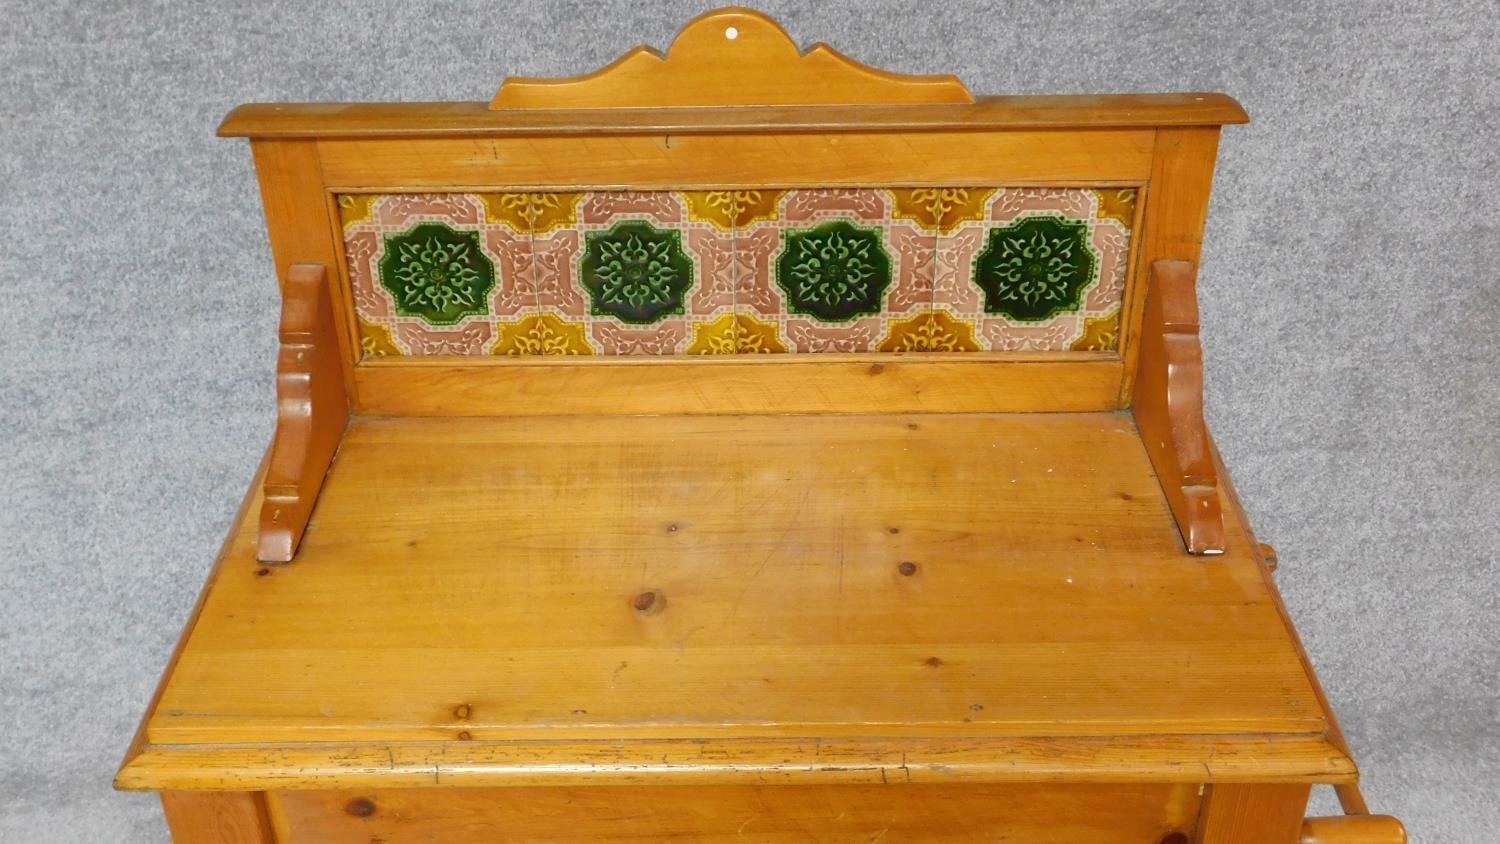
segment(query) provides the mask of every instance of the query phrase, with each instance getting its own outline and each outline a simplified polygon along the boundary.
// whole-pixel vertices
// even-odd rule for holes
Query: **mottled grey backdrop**
[[[1497,707],[1497,453],[1500,275],[1500,30],[1494,3],[1289,0],[1282,2],[766,2],[803,44],[825,39],[860,60],[903,72],[957,72],[977,93],[1224,90],[1242,99],[1256,123],[1226,132],[1201,277],[1211,422],[1261,535],[1280,549],[1287,599],[1360,759],[1372,805],[1406,818],[1418,842],[1485,842],[1500,827]],[[6,557],[0,588],[0,841],[158,843],[167,835],[153,797],[112,793],[109,782],[271,430],[276,294],[254,176],[245,142],[214,139],[216,122],[239,101],[488,100],[504,74],[559,75],[596,69],[640,41],[662,46],[705,2],[156,2],[0,0],[0,479],[0,538]]]

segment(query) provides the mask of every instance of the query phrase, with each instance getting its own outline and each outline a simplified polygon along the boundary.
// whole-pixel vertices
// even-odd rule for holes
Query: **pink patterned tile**
[[[737,310],[763,319],[776,320],[784,315],[784,296],[774,279],[774,263],[781,246],[780,229],[772,226],[758,226],[735,232],[735,298]]]
[[[580,222],[585,229],[607,227],[620,219],[648,219],[663,225],[681,223],[685,218],[685,209],[682,198],[673,191],[603,191],[586,193],[580,208]]]
[[[800,189],[788,191],[781,201],[781,226],[800,228],[830,219],[853,219],[870,225],[891,220],[889,192],[877,189],[854,188],[850,189]]]
[[[377,279],[377,264],[383,248],[381,235],[377,231],[364,230],[351,233],[346,236],[346,260],[355,307],[360,316],[370,322],[386,323],[394,317],[394,309],[390,294],[381,287]]]
[[[908,221],[892,221],[886,225],[886,242],[894,261],[892,285],[887,295],[882,315],[885,320],[905,317],[916,312],[931,309],[934,296],[934,271],[937,234]]]
[[[381,231],[401,231],[420,221],[438,221],[466,227],[476,227],[482,224],[485,218],[484,206],[476,197],[465,194],[444,193],[440,194],[395,194],[382,197],[375,206],[374,222]]]
[[[569,228],[534,236],[531,247],[533,257],[534,305],[537,311],[552,313],[572,321],[584,321],[588,313],[587,297],[578,279],[578,268],[582,253],[581,233],[575,229]]]
[[[883,336],[881,317],[857,318],[844,323],[832,324],[817,321],[811,318],[796,315],[785,317],[783,321],[785,335],[790,349],[795,352],[808,353],[849,353],[874,351]]]
[[[441,329],[425,325],[418,321],[403,318],[395,324],[394,338],[408,353],[415,356],[470,356],[486,354],[493,340],[493,329],[490,323],[483,321],[470,321],[451,329]]]
[[[599,320],[589,323],[590,338],[605,355],[626,355],[669,356],[683,353],[691,339],[688,320],[681,317],[672,317],[650,326],[636,326]]]
[[[695,322],[716,317],[734,310],[736,306],[736,241],[733,233],[720,230],[710,226],[692,226],[687,231],[686,246],[688,253],[694,258],[697,281],[687,297],[687,312]]]
[[[487,226],[483,232],[483,244],[486,254],[496,266],[496,285],[490,297],[490,314],[502,319],[509,319],[538,310],[535,282],[535,271],[531,239],[528,234],[517,234],[509,228],[498,226]]]
[[[1056,351],[1064,350],[1081,334],[1083,318],[1077,312],[1058,316],[1044,323],[1029,325],[993,318],[982,319],[980,323],[980,334],[991,350],[1011,352]]]

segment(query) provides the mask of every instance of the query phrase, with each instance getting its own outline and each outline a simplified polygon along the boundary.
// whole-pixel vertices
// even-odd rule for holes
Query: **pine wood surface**
[[[122,789],[282,790],[548,786],[769,784],[802,786],[907,782],[923,784],[1048,782],[1171,783],[1223,780],[1237,782],[1355,782],[1356,772],[1351,760],[1319,735],[1271,735],[1177,736],[1153,735],[1104,737],[1005,737],[868,739],[700,739],[537,741],[313,742],[254,745],[197,744],[141,745],[128,756],[115,782]]]
[[[491,103],[490,109],[566,109],[772,105],[865,105],[973,103],[973,97],[959,79],[951,75],[917,76],[889,72],[862,64],[821,43],[803,53],[787,32],[768,16],[741,6],[708,11],[685,25],[665,54],[647,46],[638,47],[595,73],[559,79],[508,77]]]
[[[165,791],[161,795],[164,813],[175,844],[275,844],[264,795],[250,792],[211,792]]]
[[[1159,261],[1187,261],[1196,267],[1200,258],[1220,134],[1220,127],[1166,127],[1155,133],[1152,167],[1141,210],[1134,264],[1124,297],[1120,349],[1126,365],[1121,397],[1127,404],[1133,389],[1141,346],[1138,334],[1144,319],[1148,277],[1152,266]]]
[[[1300,844],[1407,844],[1407,835],[1403,824],[1394,817],[1383,815],[1367,815],[1309,818],[1305,820],[1301,829]]]
[[[628,356],[560,359],[556,357],[401,360],[393,363],[368,363],[355,369],[355,411],[368,415],[474,416],[775,413],[822,414],[983,412],[1094,411],[1116,409],[1122,369],[1118,356],[1105,353],[1066,352],[1000,360],[1000,354],[971,353],[903,355],[874,354],[752,355],[689,358]]]
[[[289,767],[310,741],[329,743],[300,760],[338,780],[330,754],[388,751],[363,767],[397,771],[429,745],[423,784],[454,748],[450,781],[535,764],[528,776],[587,776],[568,763],[595,741],[602,769],[648,764],[652,741],[688,741],[663,752],[691,771],[705,739],[745,751],[717,771],[711,761],[695,773],[710,781],[735,765],[814,768],[821,741],[843,741],[872,777],[910,763],[941,782],[944,751],[992,778],[1001,764],[1042,776],[1213,780],[1216,746],[1240,777],[1352,779],[1352,764],[1322,738],[1326,723],[1249,545],[1235,523],[1226,555],[1207,560],[1185,554],[1128,413],[1006,415],[445,419],[358,418],[352,422],[294,564],[268,568],[254,564],[253,530],[243,525],[146,730],[157,754],[122,773],[122,785],[162,782],[171,752],[198,753],[202,784],[217,776],[210,759],[227,744],[254,743],[217,772],[223,784]],[[632,602],[650,591],[665,599],[645,613]],[[860,740],[876,735],[889,742],[890,759]]]
[[[1032,844],[1153,844],[1169,834],[1191,829],[1200,803],[1195,785],[1070,786],[1002,785],[972,787],[874,785],[800,788],[760,787],[700,787],[688,789],[637,787],[418,790],[379,792],[288,792],[270,795],[271,812],[282,841],[364,844],[377,839],[384,844],[491,842],[717,842],[898,842],[1023,841]]]
[[[1128,186],[1144,183],[1150,175],[1155,135],[1153,129],[1099,129],[1086,131],[772,133],[657,135],[423,138],[321,139],[316,142],[325,184],[334,192],[487,189],[491,190],[672,189],[909,186],[1077,185],[1091,187]]]
[[[1259,844],[1293,844],[1298,841],[1310,790],[1307,784],[1280,783],[1255,785],[1233,784],[1212,785],[1207,790],[1192,844],[1240,844],[1248,842]]]
[[[218,135],[225,137],[289,138],[387,138],[423,136],[578,135],[815,132],[847,130],[902,131],[1081,129],[1175,126],[1216,126],[1248,123],[1249,118],[1238,102],[1220,92],[1147,94],[979,96],[974,104],[863,106],[756,106],[655,109],[651,108],[492,110],[486,102],[378,103],[249,103],[233,109],[219,126]]]

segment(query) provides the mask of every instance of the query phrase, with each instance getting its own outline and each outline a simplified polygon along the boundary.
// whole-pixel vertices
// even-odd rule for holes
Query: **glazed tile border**
[[[759,353],[1114,350],[1126,277],[1136,196],[1134,189],[891,189],[344,195],[338,198],[354,305],[365,357],[574,354],[663,355]]]

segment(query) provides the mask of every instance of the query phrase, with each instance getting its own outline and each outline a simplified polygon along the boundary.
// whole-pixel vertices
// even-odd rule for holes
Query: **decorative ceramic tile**
[[[670,355],[687,353],[697,326],[733,312],[732,287],[723,280],[732,262],[733,235],[715,222],[690,218],[689,208],[710,205],[703,195],[664,191],[586,192],[580,205],[576,244],[567,261],[577,270],[577,280],[587,304],[584,320],[592,345],[606,355]]]
[[[842,352],[925,352],[1114,350],[1137,196],[1132,189],[861,188],[839,189],[352,195],[338,197],[352,293],[364,356],[439,355],[649,355]]]
[[[893,193],[877,189],[797,190],[784,191],[774,212],[767,210],[736,229],[737,310],[775,327],[786,348],[794,352],[873,352],[893,320],[905,318],[930,307],[932,257],[937,235],[910,221],[893,219]]]
[[[403,233],[385,235],[383,255],[378,264],[379,281],[390,295],[398,316],[415,317],[432,326],[455,326],[467,317],[487,314],[486,301],[495,284],[495,264],[482,252],[479,230],[455,229],[443,223],[428,222],[415,225]]]
[[[917,352],[967,352],[980,351],[981,347],[974,336],[974,325],[958,320],[942,309],[921,313],[908,319],[892,321],[883,341],[877,346],[877,351],[898,353]]]
[[[491,353],[499,355],[589,355],[594,351],[588,342],[584,325],[577,322],[569,322],[552,313],[539,313],[525,316],[512,322],[503,321],[498,324],[498,339],[491,348]]]
[[[360,327],[362,347],[369,356],[418,355],[474,355],[486,353],[493,340],[495,304],[522,282],[521,269],[491,242],[494,233],[486,229],[485,204],[476,196],[457,194],[404,194],[380,196],[343,196],[339,200],[352,293]],[[529,234],[511,234],[519,252],[529,240]]]
[[[988,200],[997,190],[992,188],[921,188],[917,189],[901,189],[892,191],[895,202],[895,217],[913,220],[926,229],[948,233],[962,223],[982,219]]]
[[[998,189],[985,198],[982,218],[957,220],[952,232],[939,235],[933,307],[970,326],[981,349],[993,351],[1058,351],[1076,349],[1111,351],[1116,348],[1119,309],[1123,294],[1130,249],[1129,221],[1134,221],[1135,190],[1035,189]]]

